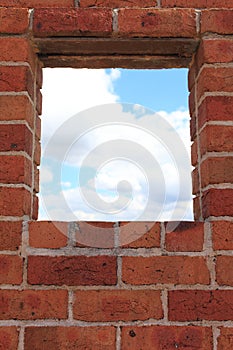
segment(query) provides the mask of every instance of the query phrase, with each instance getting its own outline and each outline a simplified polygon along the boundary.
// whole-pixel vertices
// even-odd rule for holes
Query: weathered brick
[[[233,12],[232,8],[230,9],[228,10],[217,9],[205,10],[202,11],[201,20],[201,33],[205,33],[206,32],[210,33],[227,34],[232,34],[233,30]],[[232,7],[232,1],[231,3],[230,2],[231,6]]]
[[[0,8],[0,32],[3,34],[21,34],[27,32],[29,25],[29,13],[27,9],[19,8]]]
[[[139,247],[148,248],[160,247],[160,232],[161,230],[160,223],[142,222],[120,222],[120,235],[119,237],[120,245],[123,245],[124,248],[141,248]]]
[[[31,211],[31,194],[24,188],[16,188],[0,187],[0,209],[1,215],[6,216],[18,216],[20,217],[24,215],[30,215]]]
[[[180,291],[169,291],[168,301],[169,313],[169,320],[174,321],[198,321],[205,320],[220,321],[233,320],[233,290],[215,290],[211,291],[193,290],[184,290]]]
[[[38,219],[39,205],[39,201],[38,196],[34,194],[33,196],[32,215],[31,219],[33,220],[37,220]]]
[[[119,10],[118,19],[118,31],[119,35],[123,36],[132,37],[144,37],[142,36],[151,37],[196,37],[196,30],[195,11],[188,9],[123,9]]]
[[[207,152],[231,152],[233,149],[233,140],[232,136],[233,130],[233,126],[227,125],[219,126],[221,125],[206,125],[206,126],[202,131],[200,135],[200,149],[201,155],[203,155]]]
[[[109,326],[107,327],[27,327],[25,330],[25,350],[52,350],[65,349],[74,350],[78,349],[105,350],[115,350],[116,346],[116,331],[114,327]]]
[[[201,164],[201,181],[202,187],[208,186],[210,184],[231,183],[233,183],[233,157],[215,158],[217,157],[213,158],[208,158],[204,161]]]
[[[18,285],[22,283],[23,267],[23,265],[22,258],[18,256],[4,255],[0,255],[0,283],[3,284],[9,284]]]
[[[26,157],[22,156],[1,156],[0,154],[0,183],[13,184],[26,184],[31,187],[32,181],[32,167],[31,163]]]
[[[21,291],[15,290],[0,290],[0,308],[1,310],[0,319],[17,319],[21,320],[48,319],[63,319],[67,318],[67,312],[68,298],[67,291],[63,290],[25,290]]]
[[[29,222],[29,244],[31,247],[38,248],[56,249],[64,247],[67,245],[68,229],[68,223],[56,222],[47,222]]]
[[[32,151],[32,135],[30,131],[27,127],[26,125],[18,124],[3,124],[2,126],[1,124],[0,137],[0,151],[4,152],[9,151],[24,151],[30,155],[31,157]]]
[[[112,32],[112,11],[109,9],[80,9],[36,9],[34,13],[33,29],[35,36],[61,36],[88,35],[92,36],[99,35],[109,36]]]
[[[28,92],[32,99],[34,99],[34,89],[33,78],[30,70],[29,67],[25,66],[0,66],[0,91],[3,92]]]
[[[142,7],[142,3],[141,0],[130,0],[132,1],[124,0],[104,0],[106,1],[100,0],[80,0],[80,6],[83,7],[105,7],[116,8],[135,7]],[[156,1],[154,0],[145,0],[143,3],[143,7],[155,7],[156,5]]]
[[[13,222],[7,221],[0,221],[0,250],[8,250],[13,251],[18,250],[18,249],[21,244],[22,225],[22,221]]]
[[[220,330],[220,335],[218,338],[218,350],[232,350],[233,346],[233,328],[231,327],[227,328],[221,327]]]
[[[213,343],[212,336],[212,332],[210,327],[180,326],[131,326],[127,327],[122,327],[122,342],[121,349],[124,350],[158,349],[191,349],[199,349],[212,350]]]
[[[32,284],[59,285],[112,285],[116,284],[117,277],[116,276],[116,258],[109,256],[99,256],[87,257],[83,256],[67,257],[29,256],[28,261],[28,283]]]
[[[19,330],[15,327],[7,327],[3,326],[5,327],[0,327],[0,349],[3,350],[15,350],[18,348],[18,344]]]
[[[220,285],[224,285],[233,286],[233,271],[231,267],[232,267],[233,261],[233,257],[231,256],[218,256],[216,262],[216,273],[217,283]]]
[[[36,136],[35,141],[34,156],[34,163],[38,166],[40,165],[41,159],[41,145],[40,141]]]
[[[233,6],[233,1],[231,0],[162,0],[162,6],[165,7],[182,7],[189,8],[187,7],[196,8],[232,8]]]
[[[76,242],[76,246],[81,247],[86,246],[98,248],[113,248],[115,243],[115,229],[114,227],[115,223],[111,222],[78,222],[78,229],[77,229],[75,234]]]
[[[203,251],[204,235],[204,224],[195,222],[181,222],[175,231],[166,233],[166,249],[169,251],[178,251],[176,252],[183,251]]]
[[[199,170],[197,166],[192,172],[192,194],[194,194],[195,195],[200,193],[200,187]]]
[[[107,290],[93,290],[91,291],[76,291],[73,311],[74,313],[74,318],[79,320],[91,322],[108,321],[127,321],[155,319],[161,319],[163,315],[162,305],[160,295],[160,291],[146,290],[117,290],[113,291]]]
[[[8,95],[0,95],[0,120],[2,121],[23,120],[27,121],[30,127],[33,128],[34,120],[34,115],[33,106],[30,101],[28,97],[29,96],[21,95],[16,96]]]
[[[191,162],[193,166],[196,166],[198,162],[198,142],[196,137],[194,140],[194,141],[191,146]]]
[[[211,227],[212,225],[212,232],[213,246],[214,250],[233,250],[233,223],[228,221],[220,221],[216,222],[212,222]]]
[[[199,196],[195,196],[193,200],[193,205],[194,211],[193,209],[194,215],[194,220],[198,221],[202,221],[201,212],[200,202],[200,198]]]
[[[72,0],[46,0],[46,3],[45,0],[0,0],[0,6],[14,7],[31,8],[35,8],[54,7],[56,8],[61,7],[74,7],[74,1]]]
[[[209,284],[209,273],[206,264],[205,259],[201,257],[175,256],[160,256],[158,257],[123,257],[122,265],[122,278],[123,282],[135,285],[146,284],[156,284],[160,283],[173,284]]]
[[[203,218],[207,218],[210,216],[233,216],[233,190],[231,189],[217,189],[213,188],[208,190],[203,193],[202,202],[202,208]]]
[[[231,39],[226,39],[222,38],[220,39],[216,38],[212,38],[210,39],[204,39],[201,41],[196,60],[197,69],[200,69],[203,64],[210,63],[230,63],[232,62],[233,50],[233,40]]]

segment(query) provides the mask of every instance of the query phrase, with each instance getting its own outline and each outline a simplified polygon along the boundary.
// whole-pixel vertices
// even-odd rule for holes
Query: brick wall
[[[233,0],[153,0],[141,1],[107,0],[47,0],[0,0],[0,213],[0,349],[20,350],[63,349],[177,349],[229,350],[233,348],[233,177],[232,117],[233,113]],[[152,68],[189,67],[189,78],[192,150],[194,207],[195,223],[182,223],[172,232],[167,232],[165,223],[155,223],[142,238],[137,238],[141,223],[128,226],[124,223],[105,224],[91,223],[103,228],[108,241],[105,248],[91,248],[78,243],[80,234],[89,235],[88,225],[83,228],[81,223],[37,222],[40,152],[40,128],[42,73],[42,66]],[[135,241],[124,246],[118,246],[121,236],[134,235]]]

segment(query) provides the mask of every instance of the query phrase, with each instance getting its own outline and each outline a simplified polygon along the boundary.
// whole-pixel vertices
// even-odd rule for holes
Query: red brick
[[[199,196],[195,196],[193,200],[193,204],[194,220],[197,221],[202,221],[201,213],[200,202],[200,198]]]
[[[147,248],[151,248],[160,247],[160,232],[161,230],[160,223],[146,222],[120,222],[120,245],[123,245],[124,248],[141,248],[139,247]]]
[[[199,349],[212,350],[213,343],[212,338],[212,332],[210,327],[180,326],[130,326],[128,327],[122,327],[122,342],[121,349],[124,350],[161,349],[175,349],[175,348],[184,350],[185,349]]]
[[[209,273],[206,264],[205,259],[201,257],[175,256],[160,256],[158,257],[123,257],[122,268],[122,279],[125,283],[134,285],[163,283],[168,284],[209,284]]]
[[[23,62],[27,62],[29,63],[31,67],[34,73],[35,67],[36,56],[33,50],[32,46],[28,40],[24,38],[6,37],[1,37],[0,40],[0,45],[1,49],[0,56],[0,61]]]
[[[27,9],[19,8],[0,8],[0,32],[3,34],[9,33],[10,34],[21,34],[27,32],[29,25],[29,13]]]
[[[188,9],[127,9],[119,10],[118,19],[118,28],[120,36],[135,37],[145,37],[196,37],[196,30],[195,11]]]
[[[195,87],[193,87],[190,92],[189,97],[189,110],[192,116],[194,114],[196,106],[195,97],[196,90]]]
[[[168,308],[169,306],[169,320],[174,321],[199,321],[203,320],[220,321],[225,321],[233,319],[233,290],[215,290],[211,291],[193,290],[183,290],[181,291],[169,291]]]
[[[114,246],[115,229],[114,226],[115,224],[112,222],[78,222],[78,229],[76,232],[76,246],[81,247],[86,246],[100,248],[113,248]]]
[[[233,68],[221,67],[213,68],[215,67],[204,67],[198,79],[197,88],[197,98],[198,100],[205,94],[203,93],[212,92],[233,92]]]
[[[202,251],[203,249],[204,237],[204,224],[202,223],[190,222],[181,222],[174,232],[170,232],[166,233],[166,249],[169,251],[178,251],[176,252],[183,251]]]
[[[0,250],[7,250],[14,251],[18,250],[18,249],[21,244],[22,225],[21,221],[16,222],[0,221]]]
[[[206,63],[230,63],[232,62],[233,50],[233,40],[231,39],[223,39],[214,38],[210,39],[206,39],[202,40],[198,51],[197,60],[198,70],[201,66]]]
[[[43,66],[42,62],[38,61],[37,64],[36,78],[38,87],[41,89],[43,84]]]
[[[41,115],[42,113],[42,94],[39,87],[37,85],[36,92],[36,107],[38,115]]]
[[[211,9],[213,10],[204,10],[201,15],[201,33],[205,33],[206,32],[210,33],[227,34],[232,34],[233,30],[233,10],[224,10],[218,9],[220,10]],[[233,5],[231,0],[231,7]]]
[[[232,8],[233,6],[233,1],[231,0],[162,0],[162,6],[165,7],[184,7],[189,8],[187,7],[204,8]]]
[[[16,188],[0,187],[0,211],[1,215],[6,216],[18,216],[20,217],[24,215],[30,215],[31,209],[31,195],[26,189],[22,188]]]
[[[218,338],[218,350],[232,350],[233,346],[233,328],[225,328],[221,327],[220,330],[220,335]]]
[[[233,131],[233,127],[229,125],[225,125],[221,126],[217,125],[207,125],[202,131],[200,135],[200,147],[201,155],[205,154],[207,152],[232,152],[233,148],[233,137],[232,139]]]
[[[202,162],[201,167],[201,181],[202,187],[208,186],[210,184],[231,183],[233,183],[233,157],[215,158],[217,157],[213,158],[208,158],[204,161]]]
[[[217,257],[216,266],[216,271],[217,283],[220,285],[224,285],[233,286],[233,269],[232,271],[233,257],[231,256],[219,256]]]
[[[34,220],[38,220],[39,203],[39,201],[38,196],[34,194],[33,199],[32,215],[31,219]]]
[[[123,0],[80,0],[80,6],[83,7],[105,7],[116,8],[135,7],[142,7],[142,3],[141,0],[130,0],[132,1]],[[143,7],[155,7],[156,5],[156,1],[154,0],[147,0],[143,2]]]
[[[33,188],[34,192],[38,193],[40,188],[39,185],[40,185],[39,182],[40,177],[39,179],[40,174],[39,170],[35,164],[34,165],[34,190]]]
[[[190,133],[191,141],[194,141],[197,135],[197,125],[196,120],[197,122],[196,116],[196,112],[190,112],[190,117],[191,115],[190,122]]]
[[[199,171],[197,166],[192,172],[192,194],[196,194],[195,195],[200,193],[200,188]]]
[[[201,128],[206,122],[213,121],[230,121],[232,120],[233,110],[233,97],[231,96],[206,96],[206,97],[199,108],[198,114],[198,118],[199,128]]]
[[[74,318],[83,321],[93,322],[104,321],[127,321],[155,319],[161,319],[163,315],[162,305],[160,297],[160,291],[146,290],[114,290],[116,291],[108,290],[94,290],[90,291],[75,291],[74,312]]]
[[[48,319],[63,319],[67,318],[67,310],[68,298],[67,291],[63,290],[25,290],[21,291],[13,290],[0,290],[0,305],[1,310],[0,319],[17,319],[21,320]]]
[[[9,151],[24,151],[30,155],[31,157],[32,151],[32,135],[30,131],[27,127],[26,125],[20,124],[3,124],[2,126],[1,124],[0,137],[0,151],[4,152]]]
[[[89,36],[102,35],[109,36],[112,32],[112,11],[107,9],[80,9],[35,9],[34,16],[33,29],[35,36],[71,36],[82,35],[80,36],[89,35]]]
[[[0,96],[0,120],[2,121],[23,120],[27,121],[30,127],[33,128],[34,124],[34,114],[33,107],[28,97],[24,95],[9,96],[5,95]]]
[[[109,256],[94,256],[90,257],[82,256],[67,257],[63,256],[59,257],[39,256],[30,256],[28,259],[28,283],[32,284],[59,285],[115,285],[117,280],[116,271],[116,258]]]
[[[220,221],[216,222],[212,222],[212,228],[213,248],[215,250],[233,250],[233,223],[228,221]]]
[[[26,184],[31,187],[32,181],[32,168],[31,163],[28,159],[23,156],[1,156],[0,154],[0,183],[17,184]]]
[[[46,3],[45,0],[0,0],[0,6],[14,7],[31,8],[36,8],[53,7],[57,7],[55,8],[62,7],[74,7],[74,0],[46,0]]]
[[[34,157],[34,163],[38,166],[40,165],[41,159],[41,145],[40,140],[36,138],[35,141]]]
[[[18,331],[16,327],[0,327],[0,349],[3,350],[7,349],[8,350],[15,350],[18,348],[18,344],[19,330]]]
[[[35,132],[37,139],[41,139],[41,119],[37,114],[36,119]]]
[[[18,256],[4,255],[0,255],[0,283],[3,284],[9,284],[18,285],[22,283],[23,264],[22,259],[22,258]]]
[[[25,66],[0,66],[0,91],[3,92],[28,92],[32,99],[34,99],[34,89],[33,78],[30,70],[29,67]]]
[[[104,350],[115,350],[116,346],[116,334],[115,327],[107,326],[109,327],[27,327],[25,330],[25,350],[53,350],[64,349],[75,350],[79,349]]]
[[[195,139],[191,146],[191,162],[193,166],[196,166],[198,162],[198,148],[197,139]]]
[[[54,222],[29,222],[29,246],[36,248],[46,248],[55,249],[64,247],[67,245],[68,227],[68,223]]]
[[[197,71],[196,56],[194,56],[194,58],[193,62],[192,62],[188,72],[188,87],[189,91],[191,91],[195,83],[196,78],[198,73]]]
[[[202,206],[203,218],[205,219],[209,217],[210,216],[233,216],[233,190],[231,189],[213,189],[215,188],[207,190],[203,193],[202,202]]]

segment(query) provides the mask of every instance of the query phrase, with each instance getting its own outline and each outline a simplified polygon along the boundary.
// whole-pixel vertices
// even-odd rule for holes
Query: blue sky
[[[176,150],[179,139],[173,146],[171,137],[176,129],[177,135],[184,143],[184,148],[190,153],[187,77],[187,69],[161,70],[134,70],[114,69],[100,70],[44,69],[42,129],[42,153],[39,219],[64,220],[62,221],[79,220],[111,221],[120,220],[160,220],[183,219],[192,220],[190,169],[177,161],[174,157],[183,157],[182,145]],[[165,133],[165,145],[154,135],[157,133],[156,126],[161,127],[161,134]],[[100,124],[115,120],[114,114],[117,119],[117,126]],[[189,186],[189,191],[179,192],[185,181]],[[141,156],[135,158],[134,151],[129,152],[133,144],[132,150],[136,150]],[[105,109],[97,106],[109,104]],[[80,130],[84,130],[83,134],[79,136]],[[124,159],[124,151],[128,158]],[[94,118],[97,122],[92,124]]]

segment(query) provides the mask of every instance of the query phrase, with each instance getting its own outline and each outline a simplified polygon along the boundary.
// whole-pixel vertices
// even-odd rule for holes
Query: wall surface
[[[233,347],[233,129],[233,0],[147,0],[143,1],[135,0],[79,0],[0,0],[0,284],[0,349],[20,350],[85,349],[123,349],[180,349],[229,350]],[[182,223],[170,233],[165,223],[155,223],[148,229],[148,223],[93,223],[89,226],[82,223],[57,223],[37,221],[38,205],[40,150],[40,128],[42,73],[42,67],[99,67],[153,68],[190,67],[189,78],[192,150],[194,209],[195,223]],[[95,239],[95,248],[78,243],[81,237],[91,237]],[[121,237],[134,237],[133,242],[121,245]],[[147,233],[139,237],[142,229]]]

